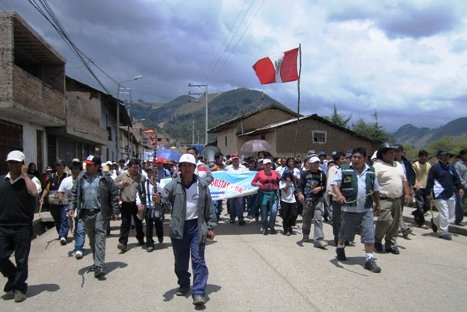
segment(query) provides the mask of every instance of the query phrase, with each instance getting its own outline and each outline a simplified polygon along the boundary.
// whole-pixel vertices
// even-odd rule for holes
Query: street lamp
[[[117,88],[116,97],[117,101],[116,120],[117,118],[116,125],[116,161],[120,160],[119,159],[120,153],[119,139],[120,139],[119,133],[120,129],[119,130],[120,118],[119,108],[120,106],[120,90],[122,83],[128,82],[141,79],[144,77],[141,75],[137,75],[130,79],[118,82],[117,83]]]
[[[209,144],[208,143],[208,84],[194,84],[190,83],[189,82],[188,87],[195,87],[204,88],[205,102],[205,145]],[[204,93],[195,93],[189,92],[190,96],[191,94],[196,95],[201,95]]]

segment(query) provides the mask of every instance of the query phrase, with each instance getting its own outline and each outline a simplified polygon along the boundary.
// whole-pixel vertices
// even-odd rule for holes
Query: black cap
[[[467,154],[467,149],[463,149],[459,152],[459,156],[461,157],[466,154]]]
[[[440,149],[439,151],[438,149],[437,156],[437,157],[448,156],[451,154],[446,150],[444,149]]]
[[[396,151],[404,151],[404,149],[402,145],[400,144],[394,144],[393,147]]]
[[[99,156],[89,155],[84,161],[84,163],[89,164],[101,165],[101,158]]]

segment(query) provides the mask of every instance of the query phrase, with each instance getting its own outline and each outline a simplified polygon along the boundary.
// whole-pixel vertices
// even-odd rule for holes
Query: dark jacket
[[[29,194],[25,183],[24,179],[20,179],[13,184],[12,185],[5,175],[0,175],[0,225],[32,225],[36,201],[36,197]],[[28,175],[32,180],[33,176]]]
[[[165,186],[161,195],[163,203],[170,205],[171,209],[170,234],[171,238],[176,239],[182,239],[184,231],[184,224],[186,213],[186,191],[184,186],[182,185],[181,176],[179,175],[174,178]],[[198,207],[198,238],[199,242],[205,242],[208,230],[214,228],[217,224],[216,215],[212,204],[211,195],[209,190],[208,183],[205,179],[200,178],[196,175],[194,175],[198,183],[198,187],[199,195],[197,209]]]
[[[430,168],[428,176],[426,189],[432,191],[435,199],[441,199],[446,200],[453,196],[456,191],[462,188],[461,180],[457,172],[452,164],[446,164],[439,162]]]
[[[99,185],[99,189],[100,207],[98,207],[101,211],[104,220],[109,220],[112,214],[119,214],[119,191],[112,179],[108,176],[102,175],[102,173],[98,173]],[[85,173],[82,173],[78,178],[74,180],[73,185],[71,192],[70,207],[75,210],[78,217],[80,216],[80,211],[82,207],[83,203],[83,199],[82,188],[84,180]]]
[[[325,192],[326,188],[326,175],[320,170],[313,172],[309,170],[305,170],[301,172],[300,181],[297,187],[297,192],[302,193],[307,201],[312,201],[316,202],[321,200]],[[322,187],[322,190],[317,194],[313,194],[312,190],[317,187]]]

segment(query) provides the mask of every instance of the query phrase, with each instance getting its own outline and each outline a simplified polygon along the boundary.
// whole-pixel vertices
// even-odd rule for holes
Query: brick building
[[[124,105],[111,96],[65,76],[65,60],[26,23],[17,13],[0,12],[0,174],[7,171],[5,160],[8,152],[15,149],[21,150],[25,153],[27,162],[36,162],[39,171],[43,172],[46,166],[54,163],[58,157],[68,162],[75,157],[82,158],[89,154],[100,154],[104,160],[115,160],[117,148],[116,135],[117,131],[116,122],[117,107],[119,108],[120,124],[125,126],[132,125]]]
[[[266,140],[271,146],[273,156],[282,157],[297,157],[304,159],[309,150],[324,151],[329,155],[334,151],[346,151],[359,146],[365,147],[370,155],[376,149],[381,142],[362,136],[351,130],[337,125],[315,114],[298,118],[294,114],[274,106],[270,106],[229,121],[209,130],[212,133],[216,133],[218,146],[225,155],[240,150],[242,144],[249,140],[258,139]]]

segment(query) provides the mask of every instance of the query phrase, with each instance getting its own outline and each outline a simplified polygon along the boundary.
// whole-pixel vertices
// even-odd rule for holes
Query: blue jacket
[[[446,200],[453,196],[456,191],[462,188],[461,180],[457,172],[452,164],[446,164],[439,162],[431,167],[428,176],[426,189],[432,191],[435,199],[441,199]]]

